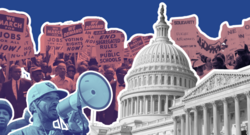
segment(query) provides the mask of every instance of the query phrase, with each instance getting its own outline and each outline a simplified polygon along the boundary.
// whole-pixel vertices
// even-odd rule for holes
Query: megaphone
[[[98,110],[100,111],[105,109],[110,105],[113,95],[111,91],[111,87],[109,83],[103,75],[97,72],[93,71],[86,71],[86,72],[80,75],[77,81],[77,89],[75,93],[69,96],[58,104],[56,108],[58,114],[62,119],[66,119],[69,117],[69,113],[73,110],[78,111],[76,110],[81,109],[88,106],[92,109]]]

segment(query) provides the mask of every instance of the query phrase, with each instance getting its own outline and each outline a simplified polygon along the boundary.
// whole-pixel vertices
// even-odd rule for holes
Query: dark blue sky
[[[36,45],[38,45],[38,37],[40,33],[40,28],[44,22],[63,22],[69,20],[77,21],[86,16],[99,16],[104,18],[108,23],[108,28],[116,27],[122,29],[126,32],[128,39],[133,35],[137,33],[153,33],[153,29],[152,26],[157,20],[159,3],[165,1],[153,0],[144,1],[140,0],[133,1],[128,0],[124,1],[118,0],[98,1],[68,0],[26,0],[22,1],[14,0],[1,1],[0,8],[6,8],[10,10],[14,10],[26,12],[30,15],[33,34]],[[249,6],[249,2],[244,1],[234,2],[223,1],[217,2],[212,0],[208,1],[166,1],[168,21],[172,17],[176,17],[195,14],[199,17],[199,25],[202,31],[212,37],[217,37],[219,32],[220,24],[224,21],[228,21],[230,26],[231,25],[241,24],[243,18],[244,19],[250,17]]]

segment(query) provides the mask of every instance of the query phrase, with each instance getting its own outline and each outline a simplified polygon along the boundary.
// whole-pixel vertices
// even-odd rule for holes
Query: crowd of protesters
[[[59,88],[67,90],[69,93],[73,93],[77,88],[76,84],[78,79],[80,75],[89,70],[95,71],[103,74],[110,83],[114,95],[110,106],[106,110],[101,112],[97,112],[97,120],[107,125],[112,124],[117,119],[118,115],[118,104],[117,97],[121,90],[125,89],[124,76],[126,75],[132,64],[132,60],[124,59],[124,62],[119,65],[99,65],[97,61],[94,57],[88,60],[80,61],[75,61],[74,55],[70,56],[59,54],[54,60],[53,64],[49,64],[48,59],[45,54],[37,54],[34,58],[10,62],[9,77],[6,76],[7,67],[6,58],[5,54],[1,54],[0,57],[1,64],[0,77],[0,98],[4,98],[8,100],[12,105],[15,111],[14,115],[14,119],[21,118],[23,114],[23,110],[27,107],[26,102],[26,96],[27,92],[31,86],[38,82],[46,80],[50,80]],[[30,79],[27,79],[22,73],[21,68],[23,68],[30,73]],[[90,110],[86,108],[84,112],[90,120]]]
[[[250,65],[250,53],[247,45],[245,43],[244,49],[239,49],[234,52],[234,54],[229,54],[226,56],[222,53],[220,52],[214,55],[215,56],[211,58],[200,53],[197,53],[198,57],[197,59],[193,60],[193,66],[192,64],[193,69],[197,72],[197,75],[201,78],[202,78],[213,69],[239,69],[244,67]]]

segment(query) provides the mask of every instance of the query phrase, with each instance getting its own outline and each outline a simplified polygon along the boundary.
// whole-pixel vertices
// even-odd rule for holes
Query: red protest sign
[[[23,46],[21,46],[23,50],[24,50],[22,54],[12,54],[10,55],[10,59],[11,61],[24,59],[33,57],[35,56],[34,53],[33,43],[31,38],[32,38],[30,33],[29,32],[29,27],[26,27],[25,38],[26,40]]]
[[[62,36],[64,40],[64,52],[67,53],[81,52],[85,50],[86,48],[84,44],[83,31],[83,27],[81,23],[76,24],[66,25],[62,27]]]
[[[23,53],[23,49],[21,49],[21,47],[24,43],[26,41],[25,38],[25,32],[27,24],[27,17],[24,15],[15,13],[5,12],[7,11],[0,10],[0,52],[8,53],[13,54],[21,54]]]
[[[61,52],[65,51],[63,49],[63,42],[64,42],[62,38],[62,34],[61,27],[60,25],[47,24],[43,27],[45,27],[45,36],[44,40],[45,40],[44,42],[45,46],[49,46],[51,49],[51,46],[57,55],[57,52]]]
[[[96,40],[96,47],[97,59],[99,64],[102,65],[110,64],[123,63],[124,53],[123,54],[124,46],[124,34],[121,32],[117,30],[112,30],[110,31],[103,31],[102,33],[98,32],[94,32],[94,33]]]

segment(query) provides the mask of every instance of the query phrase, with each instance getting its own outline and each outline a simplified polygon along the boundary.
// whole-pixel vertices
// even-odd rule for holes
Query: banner
[[[245,20],[243,28],[244,32],[244,41],[246,45],[247,43],[249,50],[250,48],[250,20],[246,21]]]
[[[91,52],[91,56],[96,56],[96,39],[94,33],[95,31],[99,31],[97,32],[101,33],[105,32],[105,24],[106,26],[105,22],[100,19],[84,19],[84,46],[85,44],[88,49],[88,52]],[[92,47],[92,51],[91,49]]]
[[[0,52],[8,53],[13,54],[23,54],[23,49],[21,49],[21,46],[23,46],[25,41],[25,33],[27,21],[27,17],[24,15],[13,13],[9,13],[5,11],[0,11]]]
[[[86,45],[84,45],[84,44],[83,27],[81,23],[77,24],[73,24],[64,26],[62,26],[62,36],[64,40],[64,53],[71,53],[82,52],[86,49]]]
[[[112,31],[108,31],[98,32],[99,31],[94,32],[94,33],[96,40],[96,44],[97,60],[99,64],[99,65],[114,64],[119,63],[123,63],[124,53],[123,54],[124,48],[124,42],[121,41],[124,41],[124,35],[122,32],[115,30],[110,30]]]
[[[11,61],[25,59],[33,57],[35,57],[34,52],[32,40],[31,38],[32,38],[29,32],[29,27],[26,27],[25,36],[25,40],[26,40],[23,46],[21,46],[21,49],[25,50],[22,52],[24,53],[20,55],[18,54],[12,54],[10,55],[10,59]]]
[[[45,43],[44,41],[45,45],[45,49],[47,45],[48,47],[49,45],[50,50],[52,47],[55,52],[56,55],[58,51],[59,52],[64,52],[63,47],[63,42],[64,42],[62,38],[62,34],[61,27],[60,25],[54,25],[49,24],[45,25]]]

